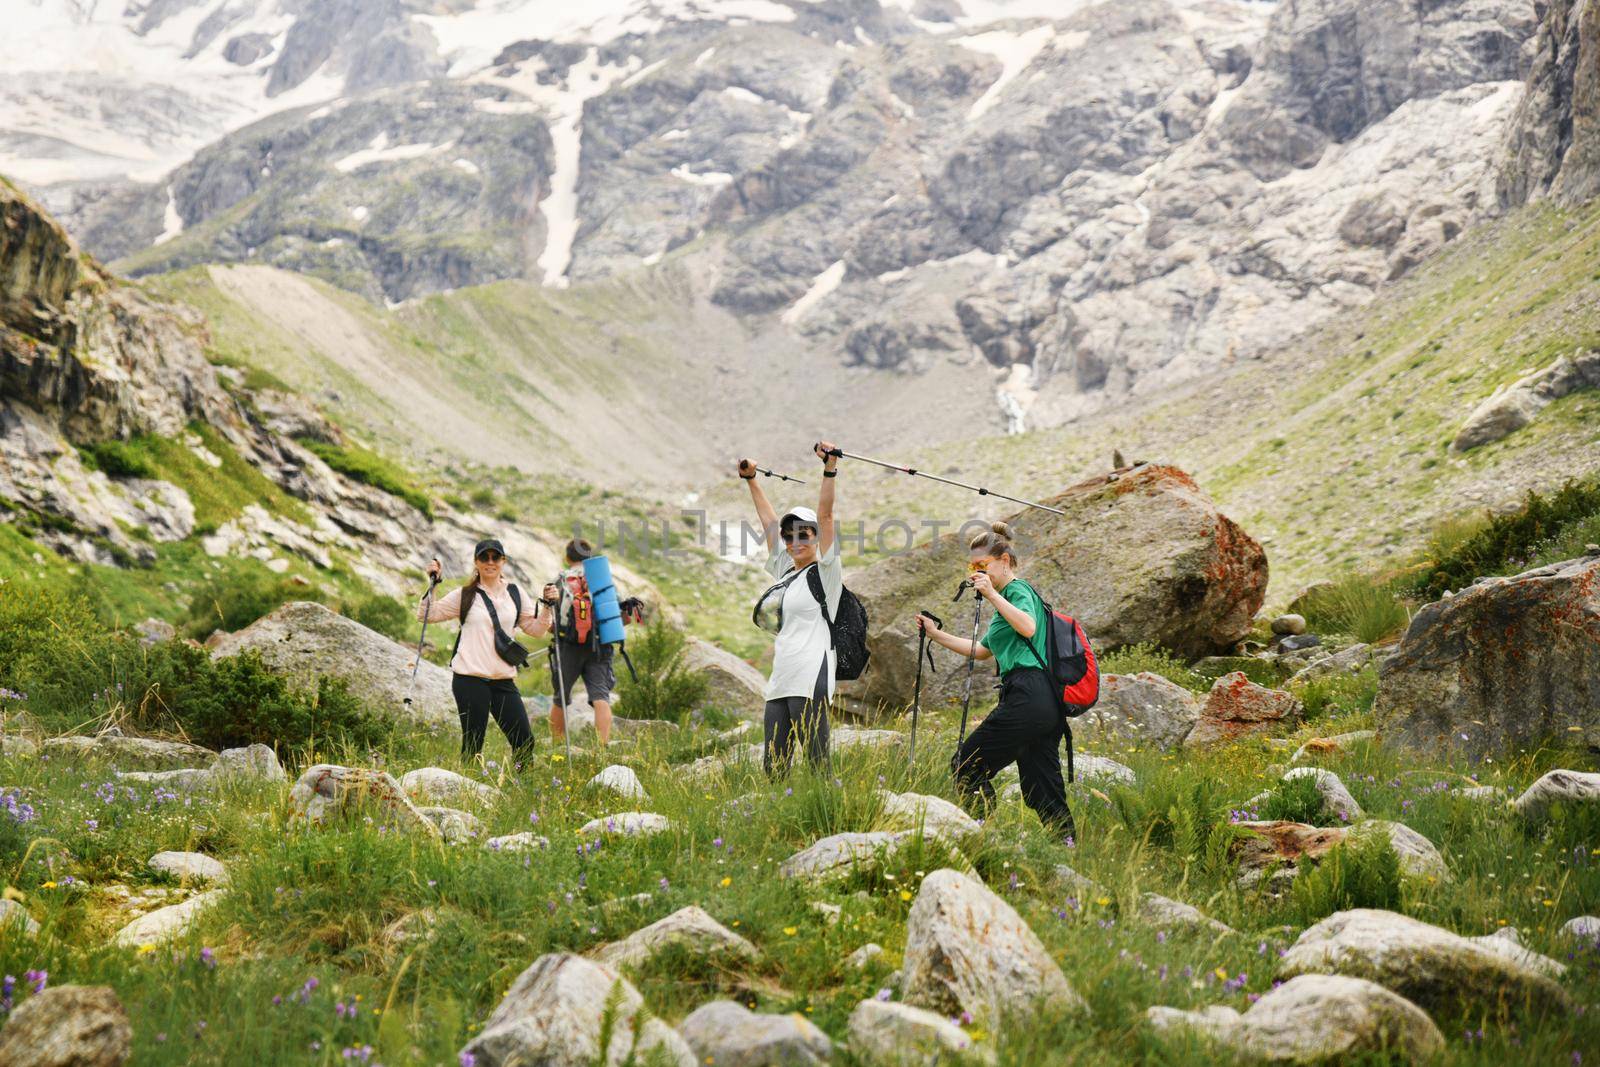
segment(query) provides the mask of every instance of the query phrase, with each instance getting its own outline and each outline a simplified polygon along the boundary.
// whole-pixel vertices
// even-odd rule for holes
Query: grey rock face
[[[990,1060],[989,1050],[975,1048],[972,1040],[961,1028],[939,1013],[904,1003],[871,999],[861,1001],[851,1013],[848,1024],[849,1046],[852,1052],[876,1067],[911,1067],[915,1065],[939,1065],[963,1062],[971,1055]]]
[[[1452,451],[1463,452],[1505,437],[1529,424],[1548,404],[1580,390],[1600,388],[1600,350],[1580,349],[1570,355],[1560,357],[1548,366],[1523,377],[1482,402],[1471,414],[1451,444]]]
[[[1497,756],[1535,746],[1549,738],[1600,745],[1600,643],[1596,641],[1593,620],[1600,612],[1600,559],[1586,558],[1555,564],[1512,577],[1486,579],[1452,597],[1427,605],[1415,614],[1396,652],[1382,667],[1374,714],[1383,738],[1421,749],[1449,748]]]
[[[480,782],[444,768],[428,767],[413,770],[401,776],[398,783],[412,799],[436,802],[450,802],[469,801],[486,804],[495,802],[502,796],[501,791],[486,783]]]
[[[1200,1013],[1158,1006],[1147,1009],[1147,1022],[1158,1030],[1187,1029],[1206,1035],[1241,1056],[1270,1063],[1338,1063],[1363,1053],[1390,1054],[1405,1062],[1424,1062],[1445,1049],[1444,1038],[1431,1018],[1416,1005],[1380,985],[1362,979],[1332,975],[1300,975],[1267,992],[1243,1014],[1227,1007],[1213,1006]]]
[[[1549,196],[1567,204],[1578,204],[1600,192],[1600,11],[1584,0],[1553,0],[1543,6],[1543,18],[1532,44],[1533,61],[1526,93],[1506,131],[1505,160],[1497,182],[1501,202],[1512,206]]]
[[[883,802],[882,815],[884,824],[892,829],[916,831],[920,830],[957,837],[979,832],[982,826],[958,806],[942,798],[916,793],[897,793],[887,790],[878,790],[878,795]]]
[[[1438,1016],[1494,1009],[1565,1012],[1571,1004],[1565,991],[1540,970],[1447,930],[1390,912],[1358,908],[1334,914],[1305,931],[1282,959],[1280,974],[1289,977],[1301,974],[1340,974],[1376,982]]]
[[[825,1033],[799,1015],[756,1014],[734,1001],[721,1000],[702,1005],[683,1020],[677,1029],[701,1061],[737,1067],[763,1067],[770,1064],[782,1064],[786,1067],[810,1067],[830,1063],[834,1044]]]
[[[620,1067],[635,1043],[636,1020],[644,1001],[634,986],[607,967],[574,955],[559,953],[542,956],[520,975],[485,1024],[481,1033],[462,1048],[481,1067],[510,1067],[514,1064],[537,1063],[560,1067],[589,1067],[596,1062]],[[655,1055],[674,1067],[694,1067],[699,1062],[686,1042],[671,1028],[653,1017],[638,1027],[637,1046],[640,1059]],[[614,989],[621,989],[608,1048],[600,1047],[603,1014]]]
[[[132,1030],[125,1009],[110,986],[55,985],[21,1002],[0,1031],[0,1061],[14,1067],[121,1067],[131,1055]]]
[[[154,870],[172,875],[184,881],[213,882],[227,881],[227,871],[225,866],[213,857],[204,854],[192,852],[162,851],[152,856],[147,864]]]
[[[411,677],[412,650],[316,603],[291,602],[222,640],[213,651],[214,658],[224,658],[248,651],[259,652],[265,665],[301,687],[314,687],[322,676],[345,678],[354,693],[365,694],[375,708],[400,716],[413,716],[422,721],[453,722],[456,714],[449,669],[425,662],[418,666],[414,688]]]
[[[765,679],[757,669],[736,656],[714,645],[691,636],[684,660],[685,666],[704,675],[708,681],[707,704],[742,714],[758,714],[764,704]]]
[[[907,939],[902,976],[904,998],[908,1003],[951,1015],[963,1011],[992,1024],[1013,1013],[1023,1013],[1039,1008],[1064,1012],[1082,1012],[1088,1009],[1037,937],[1013,909],[975,878],[946,868],[931,873],[924,879],[907,919]]]
[[[1512,802],[1512,808],[1522,818],[1536,822],[1544,820],[1553,807],[1579,807],[1600,805],[1600,773],[1555,769],[1544,774]]]
[[[783,877],[820,880],[847,874],[858,866],[870,866],[897,847],[903,835],[884,831],[863,833],[847,832],[822,838],[784,861],[778,870]]]
[[[190,928],[204,910],[219,900],[224,890],[212,889],[189,898],[179,903],[160,908],[135,919],[119,930],[114,939],[116,945],[127,948],[138,948],[146,944],[157,944],[183,936]]]
[[[94,736],[69,735],[45,739],[42,748],[47,755],[103,760],[118,768],[162,771],[205,767],[217,760],[217,754],[207,749],[186,743],[146,738],[105,735]]]
[[[1143,672],[1133,675],[1102,674],[1100,700],[1087,714],[1073,721],[1074,741],[1087,747],[1105,744],[1114,740],[1149,745],[1166,752],[1181,744],[1200,716],[1199,700],[1189,690],[1157,674]]]
[[[387,773],[363,768],[350,768],[337,765],[319,764],[307,769],[296,782],[290,793],[290,801],[295,814],[314,824],[369,808],[401,829],[438,837],[441,831],[408,798],[399,783]]]

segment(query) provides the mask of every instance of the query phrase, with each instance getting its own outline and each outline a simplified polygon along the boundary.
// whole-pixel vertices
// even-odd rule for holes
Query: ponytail
[[[1014,547],[1014,536],[1012,530],[1008,524],[998,521],[990,524],[987,530],[972,538],[969,544],[969,551],[976,552],[981,551],[990,556],[1007,556],[1014,567],[1019,560]]]

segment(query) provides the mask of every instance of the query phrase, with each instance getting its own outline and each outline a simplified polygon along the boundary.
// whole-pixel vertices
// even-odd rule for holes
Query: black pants
[[[491,679],[454,673],[452,687],[462,728],[462,756],[469,759],[477,756],[483,747],[488,719],[492,716],[509,743],[515,759],[522,760],[532,755],[533,747],[532,731],[520,693],[513,679]]]
[[[825,656],[817,677],[811,698],[791,697],[769,700],[765,702],[763,767],[769,776],[787,771],[791,764],[796,740],[804,744],[808,761],[815,769],[827,765],[829,752],[828,687],[828,664]]]
[[[1059,749],[1068,728],[1045,673],[1037,668],[1015,668],[1003,677],[998,707],[964,740],[951,764],[960,792],[969,797],[981,796],[985,804],[994,801],[992,778],[1012,762],[1017,763],[1024,800],[1050,828],[1068,837],[1074,834],[1073,818],[1066,803]]]

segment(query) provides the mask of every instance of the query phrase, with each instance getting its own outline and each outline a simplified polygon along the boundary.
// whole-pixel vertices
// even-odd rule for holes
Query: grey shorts
[[[555,703],[564,708],[570,701],[572,689],[578,680],[582,680],[590,704],[600,701],[609,701],[615,682],[613,666],[614,650],[612,645],[585,646],[559,640],[551,646],[553,657],[559,656],[560,676],[558,681],[554,657],[550,665],[552,693],[557,694]]]

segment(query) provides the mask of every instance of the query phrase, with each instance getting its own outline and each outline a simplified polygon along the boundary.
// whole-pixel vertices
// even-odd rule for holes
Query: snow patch
[[[789,308],[779,317],[785,325],[794,325],[840,286],[845,276],[847,268],[845,260],[840,259],[816,276],[810,288]]]
[[[380,132],[369,144],[368,148],[351,153],[334,162],[333,167],[341,173],[349,173],[361,167],[375,163],[401,161],[417,158],[434,151],[437,146],[430,144],[413,144],[389,146],[387,132]]]
[[[154,240],[154,245],[160,245],[178,236],[184,228],[184,223],[177,209],[173,186],[169,184],[167,188],[167,202],[164,213],[164,229]]]
[[[997,30],[956,39],[956,43],[973,50],[992,55],[1001,60],[1002,72],[996,80],[972,106],[968,114],[968,120],[978,119],[995,105],[1004,89],[1024,70],[1055,35],[1055,27],[1047,24],[1019,33]]]
[[[996,396],[1002,415],[1006,418],[1006,432],[1013,435],[1027,432],[1026,422],[1027,414],[1037,396],[1033,368],[1026,364],[1017,363],[1012,365],[1005,379],[997,385]]]
[[[701,67],[713,57],[717,50],[717,46],[711,46],[700,53],[693,62],[694,67]]]
[[[670,173],[675,177],[695,185],[714,187],[721,187],[732,183],[734,179],[731,174],[724,172],[714,172],[694,173],[686,163],[672,169]]]
[[[462,158],[458,158],[454,160],[452,165],[466,173],[475,176],[481,173],[480,167],[470,159]]]
[[[740,102],[751,104],[761,104],[766,102],[765,98],[742,86],[728,86],[722,90],[723,95]]]

